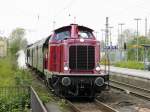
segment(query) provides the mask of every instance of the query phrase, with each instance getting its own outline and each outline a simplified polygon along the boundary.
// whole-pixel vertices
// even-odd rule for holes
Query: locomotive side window
[[[68,31],[64,31],[62,32],[56,33],[55,40],[62,40],[66,39],[70,37],[70,32]]]
[[[87,31],[79,31],[78,34],[80,38],[92,38],[93,36],[93,34],[91,32]]]

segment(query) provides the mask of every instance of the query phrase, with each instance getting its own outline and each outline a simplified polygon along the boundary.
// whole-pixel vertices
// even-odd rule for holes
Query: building
[[[3,38],[0,37],[0,57],[4,57],[7,56],[7,39]]]

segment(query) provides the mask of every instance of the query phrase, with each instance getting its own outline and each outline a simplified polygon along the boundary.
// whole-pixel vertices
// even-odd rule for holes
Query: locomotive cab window
[[[78,34],[79,38],[93,38],[93,36],[92,32],[86,31],[79,31]]]
[[[64,40],[69,38],[70,36],[70,31],[64,31],[56,33],[55,38],[53,39],[58,40]]]

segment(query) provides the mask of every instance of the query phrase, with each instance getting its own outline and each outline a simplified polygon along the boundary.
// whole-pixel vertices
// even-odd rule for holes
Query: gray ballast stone
[[[46,103],[45,105],[47,109],[48,112],[62,112],[57,104],[56,104],[52,102],[48,102],[50,103]]]

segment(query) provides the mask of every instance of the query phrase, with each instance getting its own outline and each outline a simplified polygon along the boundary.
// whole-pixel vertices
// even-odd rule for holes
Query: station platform
[[[131,76],[143,78],[148,79],[150,79],[150,71],[142,70],[133,69],[123,68],[118,67],[110,66],[110,72],[122,74]],[[102,68],[104,69],[104,65]]]
[[[114,81],[122,82],[123,83],[132,85],[138,87],[143,88],[149,90],[150,90],[150,71],[142,70],[131,69],[125,68],[116,67],[110,66],[110,82],[111,80]],[[101,67],[103,71],[105,67],[103,66],[101,66]]]

